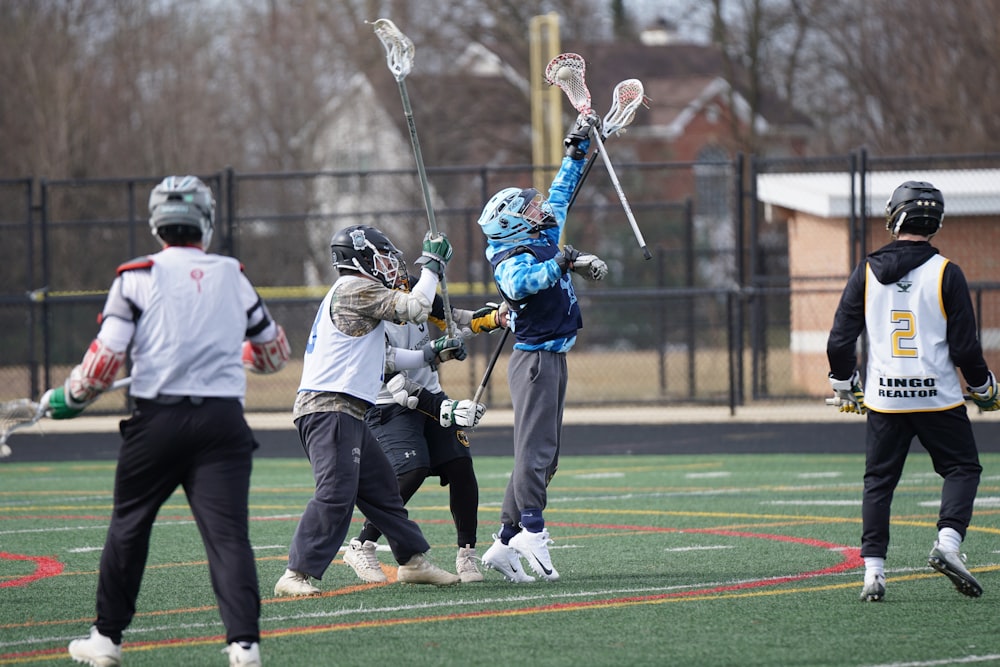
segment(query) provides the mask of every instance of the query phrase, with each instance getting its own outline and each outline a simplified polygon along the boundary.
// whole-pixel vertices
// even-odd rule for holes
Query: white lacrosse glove
[[[831,373],[829,377],[832,388],[836,392],[840,411],[845,412],[861,414],[865,414],[867,409],[864,403],[864,391],[860,383],[860,374],[856,369],[849,379],[843,380],[836,380]]]
[[[581,253],[573,262],[572,271],[581,275],[587,280],[592,281],[599,281],[604,279],[608,272],[608,268],[605,262],[595,255],[587,253]]]
[[[972,401],[983,411],[994,411],[1000,409],[1000,390],[998,387],[997,381],[992,371],[990,371],[988,376],[987,383],[979,387],[967,387]]]
[[[393,398],[396,403],[410,409],[415,409],[418,404],[418,396],[423,388],[418,384],[408,379],[404,374],[401,373],[394,376],[386,382],[386,388],[391,393]]]
[[[442,427],[447,428],[453,426],[473,428],[477,425],[485,413],[486,405],[468,400],[459,400],[445,399],[442,403],[440,411],[440,423]]]
[[[607,275],[608,269],[606,263],[595,255],[577,250],[572,245],[566,245],[554,258],[557,264],[563,272],[573,271],[582,275],[585,279],[594,281],[601,280]]]

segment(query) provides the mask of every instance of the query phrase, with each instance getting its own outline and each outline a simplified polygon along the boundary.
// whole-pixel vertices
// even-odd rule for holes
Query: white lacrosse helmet
[[[152,190],[149,200],[150,226],[153,235],[163,239],[162,232],[165,228],[176,226],[192,228],[197,230],[200,236],[202,248],[207,249],[211,241],[214,223],[215,202],[211,189],[195,176],[168,176]]]
[[[534,188],[523,189],[514,187],[508,187],[496,193],[487,203],[478,221],[483,232],[489,240],[509,242],[527,238],[529,234],[558,226],[550,205]]]

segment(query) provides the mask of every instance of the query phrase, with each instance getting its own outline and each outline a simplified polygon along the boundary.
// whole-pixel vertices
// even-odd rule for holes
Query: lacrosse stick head
[[[547,66],[544,74],[546,82],[562,89],[566,94],[573,107],[581,114],[586,116],[592,114],[591,99],[591,94],[586,84],[585,77],[586,66],[583,57],[574,53],[563,53],[552,59]]]
[[[0,403],[0,459],[11,455],[11,450],[6,441],[10,434],[17,429],[33,425],[43,416],[44,412],[43,406],[28,399],[19,399]]]
[[[386,51],[387,63],[390,71],[398,82],[402,81],[412,69],[415,53],[414,45],[411,40],[402,33],[390,19],[379,18],[372,23],[375,34],[380,40]]]
[[[645,96],[642,82],[638,79],[627,79],[617,84],[613,92],[613,99],[612,104],[602,123],[602,133],[605,138],[613,134],[620,134],[624,132],[626,127],[632,123],[637,109],[640,105],[648,107],[648,100]]]

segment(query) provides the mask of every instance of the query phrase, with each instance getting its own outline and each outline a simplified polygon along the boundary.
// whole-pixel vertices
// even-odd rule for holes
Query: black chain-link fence
[[[919,160],[872,160],[861,154],[810,160],[765,160],[615,165],[618,175],[653,259],[644,260],[616,193],[602,170],[595,167],[574,203],[564,241],[605,258],[612,272],[602,284],[575,280],[585,325],[570,356],[569,404],[735,405],[821,396],[827,388],[802,378],[826,378],[825,356],[816,348],[824,327],[828,330],[839,293],[851,267],[866,252],[888,240],[880,215],[864,188],[880,172],[925,172],[931,167],[969,178],[1000,165],[1000,156],[932,157]],[[147,195],[159,176],[130,179],[0,181],[0,277],[0,400],[39,395],[47,387],[62,382],[98,330],[96,318],[118,263],[160,249],[147,224]],[[428,223],[414,171],[389,171],[246,174],[231,170],[201,176],[216,192],[218,211],[212,251],[237,256],[292,342],[295,359],[288,369],[274,376],[251,376],[247,404],[256,411],[288,411],[299,380],[299,358],[318,304],[335,274],[329,262],[329,240],[334,230],[349,224],[368,223],[384,229],[412,261]],[[496,297],[477,222],[483,204],[498,188],[532,185],[532,167],[428,169],[437,226],[449,236],[456,250],[447,272],[451,301],[457,307],[475,308]],[[801,223],[787,206],[770,201],[773,175],[829,175],[847,194],[846,209],[828,212],[844,234],[807,240],[823,254],[807,266],[823,264],[831,253],[845,258],[814,276],[801,268]],[[470,340],[470,358],[441,367],[446,390],[455,397],[472,396],[501,337],[495,334]],[[954,256],[970,277],[979,312],[992,313],[1000,303],[1000,289],[989,281],[997,235],[980,239],[978,256]],[[485,394],[491,406],[509,406],[503,353]],[[89,412],[122,410],[126,400],[123,394],[104,396]],[[987,317],[983,343],[992,355],[1000,325]],[[1000,191],[975,214],[997,219]]]

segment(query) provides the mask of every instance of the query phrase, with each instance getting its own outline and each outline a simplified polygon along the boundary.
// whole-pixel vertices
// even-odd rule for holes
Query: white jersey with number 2
[[[962,388],[957,371],[950,357],[947,335],[947,319],[942,298],[942,275],[949,260],[936,254],[895,282],[880,284],[870,266],[866,267],[865,315],[869,341],[868,363],[865,385],[865,404],[869,409],[880,412],[942,411],[963,404]]]

